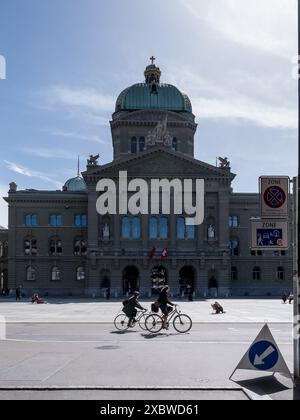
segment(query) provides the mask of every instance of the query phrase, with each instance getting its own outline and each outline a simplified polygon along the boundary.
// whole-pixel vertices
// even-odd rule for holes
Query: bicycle
[[[173,326],[176,331],[180,333],[186,333],[190,331],[192,327],[192,320],[187,314],[182,314],[178,305],[175,305],[175,309],[169,314],[167,325],[169,326],[173,318]],[[163,328],[163,319],[161,315],[155,314],[151,314],[146,317],[145,325],[147,330],[152,333],[156,333],[160,332]]]
[[[114,324],[117,330],[121,331],[125,331],[130,328],[129,327],[129,318],[124,314],[118,314],[114,320]],[[146,319],[148,315],[148,311],[144,311],[138,311],[134,321],[133,322],[133,326],[137,325],[138,324],[141,329],[146,331],[147,329],[145,323]]]

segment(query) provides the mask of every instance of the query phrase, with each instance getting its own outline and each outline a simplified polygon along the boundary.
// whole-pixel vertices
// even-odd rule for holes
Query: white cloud
[[[84,123],[86,125],[107,126],[109,115],[115,106],[115,98],[109,95],[104,94],[93,89],[83,88],[71,88],[67,86],[53,86],[35,95],[34,102],[34,106],[37,106],[43,110],[50,111],[62,111],[61,114],[67,119],[74,120],[80,124]]]
[[[3,199],[4,196],[5,198],[8,194],[7,193],[9,188],[8,186],[0,185],[0,226],[7,227],[8,225],[8,205]]]
[[[259,126],[277,129],[297,129],[298,125],[297,114],[297,110],[281,107],[277,107],[270,104],[252,100],[249,98],[236,95],[228,98],[216,99],[210,99],[200,98],[194,101],[194,112],[200,120],[209,119],[245,120]]]
[[[76,154],[66,150],[58,149],[52,148],[54,149],[40,148],[31,148],[27,147],[22,150],[25,154],[27,154],[31,156],[35,156],[48,159],[52,159],[54,158],[58,159],[77,160],[77,156]]]
[[[49,177],[48,175],[41,172],[32,170],[16,163],[4,160],[4,161],[10,171],[20,174],[24,176],[32,178],[36,178],[52,184],[56,186],[55,187],[60,189],[61,188],[61,184],[60,182]]]
[[[180,0],[184,7],[188,9],[194,17],[206,23],[224,38],[230,41],[241,44],[245,46],[262,50],[287,58],[291,57],[297,53],[297,0],[252,0],[248,2],[244,0]]]
[[[186,67],[177,67],[171,76],[171,81],[176,84],[184,87],[190,94],[193,106],[193,111],[199,120],[209,119],[244,120],[258,126],[279,129],[297,129],[298,123],[296,100],[293,102],[293,89],[296,85],[292,79],[285,80],[284,75],[276,73],[270,77],[267,75],[256,76],[241,72],[239,69],[233,69],[231,75],[223,76],[223,82],[221,85],[221,80],[206,79],[192,71]]]
[[[105,143],[98,135],[90,134],[79,133],[67,131],[66,130],[56,129],[58,130],[54,130],[50,131],[50,134],[55,137],[60,137],[70,139],[75,139],[85,141],[95,142],[101,144],[105,144]]]
[[[73,89],[66,86],[54,86],[48,90],[45,94],[48,104],[53,106],[60,105],[74,107],[86,108],[97,112],[110,111],[114,108],[115,100],[112,96],[103,94],[98,92],[94,89]]]

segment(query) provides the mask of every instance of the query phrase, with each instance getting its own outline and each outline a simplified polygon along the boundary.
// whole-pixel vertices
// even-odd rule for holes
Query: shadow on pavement
[[[119,335],[123,335],[128,334],[137,333],[137,331],[130,330],[127,330],[123,331],[114,331],[110,332],[110,334]]]
[[[146,339],[165,338],[164,337],[180,336],[182,334],[178,333],[160,333],[154,334],[150,333],[148,334],[141,334],[142,337]]]
[[[267,377],[262,377],[248,380],[244,380],[234,381],[236,383],[247,390],[251,391],[260,396],[272,395],[282,393],[287,391],[291,391],[291,398],[292,400],[293,388],[291,383],[291,387],[288,387],[283,384],[274,376],[269,376]]]
[[[96,350],[116,350],[120,349],[120,346],[106,345],[108,346],[95,347]]]

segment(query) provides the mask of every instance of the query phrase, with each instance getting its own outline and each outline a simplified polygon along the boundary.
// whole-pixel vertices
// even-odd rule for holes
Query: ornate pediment
[[[148,177],[158,178],[167,177],[177,178],[188,177],[193,177],[218,180],[231,182],[236,176],[230,172],[230,169],[221,169],[197,160],[178,152],[175,152],[168,148],[164,147],[154,147],[143,153],[129,157],[129,158],[116,161],[110,164],[93,169],[88,170],[84,175],[85,178],[91,176],[93,179],[107,177],[114,177],[118,176],[119,171],[127,171],[129,177],[135,177],[139,178]]]

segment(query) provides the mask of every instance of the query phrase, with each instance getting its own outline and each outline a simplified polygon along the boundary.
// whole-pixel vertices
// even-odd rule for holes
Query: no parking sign
[[[261,177],[260,180],[261,204],[261,218],[273,218],[286,219],[288,216],[289,190],[289,185],[290,181],[289,177]]]

